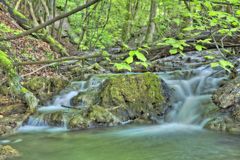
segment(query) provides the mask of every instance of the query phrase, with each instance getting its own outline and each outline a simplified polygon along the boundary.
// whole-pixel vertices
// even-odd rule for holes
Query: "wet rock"
[[[20,156],[20,153],[15,149],[8,145],[4,146],[0,146],[0,160],[5,160],[18,157]]]
[[[76,108],[86,107],[90,107],[91,105],[96,104],[99,100],[99,90],[97,89],[92,89],[85,92],[81,92],[71,100],[71,105],[75,107]]]
[[[115,125],[120,122],[118,118],[106,109],[100,106],[96,106],[98,105],[91,107],[89,113],[89,118],[91,123],[96,126],[111,126]]]
[[[88,126],[90,125],[88,120],[81,114],[75,114],[77,115],[73,115],[70,119],[68,124],[68,128],[71,129],[82,129],[90,127]]]
[[[49,113],[44,114],[43,119],[43,120],[49,124],[49,125],[54,126],[63,126],[64,124],[64,113],[61,111],[57,111],[59,112]]]
[[[23,86],[29,90],[39,99],[41,104],[42,104],[47,101],[56,94],[58,93],[64,88],[68,85],[68,81],[60,77],[32,77],[32,78],[23,82]]]
[[[240,134],[240,83],[240,77],[239,77],[235,79],[227,82],[215,92],[212,98],[213,98],[213,102],[219,107],[219,109],[216,113],[216,116],[210,121],[206,124],[205,128],[209,128],[210,129],[224,131],[237,134]]]
[[[240,108],[240,77],[237,78],[228,82],[222,87],[217,90],[213,96],[213,99],[216,104],[221,108],[225,109],[230,107],[239,108]]]
[[[115,115],[123,121],[138,119],[142,119],[147,121],[152,120],[156,117],[160,116],[164,110],[164,105],[166,102],[164,95],[164,92],[162,88],[161,82],[157,76],[151,73],[144,73],[146,74],[130,75],[121,75],[113,77],[107,79],[105,85],[102,90],[100,96],[100,101],[99,105],[110,110]]]
[[[28,117],[30,115],[27,110],[27,106],[24,104],[20,103],[18,104],[14,104],[6,106],[1,106],[0,109],[0,116],[1,114],[0,123],[0,136],[3,135],[7,135],[15,133],[16,131]]]

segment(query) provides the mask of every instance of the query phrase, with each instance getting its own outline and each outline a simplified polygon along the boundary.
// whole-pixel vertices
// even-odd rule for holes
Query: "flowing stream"
[[[212,70],[205,68],[199,68],[195,70],[163,73],[157,73],[168,85],[173,91],[173,97],[171,101],[171,107],[168,111],[163,124],[146,126],[139,125],[129,125],[111,128],[93,129],[81,131],[65,132],[67,119],[64,122],[60,127],[51,127],[44,121],[40,118],[46,113],[53,112],[60,110],[65,110],[66,106],[71,108],[70,100],[80,92],[86,92],[93,89],[97,89],[103,81],[94,79],[89,81],[75,82],[75,87],[65,90],[61,95],[56,97],[49,105],[39,108],[39,114],[30,118],[26,126],[20,127],[20,132],[16,135],[0,139],[0,144],[9,143],[23,154],[19,160],[80,160],[155,160],[227,160],[240,160],[240,137],[204,130],[203,126],[208,120],[205,116],[207,106],[211,104],[211,94],[216,89],[223,77],[217,74],[213,74]],[[83,99],[81,107],[87,107],[87,102]],[[39,131],[34,134],[33,131]]]

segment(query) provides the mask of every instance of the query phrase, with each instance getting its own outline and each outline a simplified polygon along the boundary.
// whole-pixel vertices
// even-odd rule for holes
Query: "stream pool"
[[[20,133],[16,135],[0,139],[0,143],[7,142],[22,153],[22,157],[16,159],[21,160],[240,160],[240,136],[236,136],[213,132],[204,130],[197,126],[178,124],[170,124],[147,126],[127,126],[104,129],[92,129],[84,131],[64,132],[49,132],[27,133]]]

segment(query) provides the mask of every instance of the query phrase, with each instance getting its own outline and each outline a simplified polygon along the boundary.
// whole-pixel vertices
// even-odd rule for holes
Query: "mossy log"
[[[12,93],[13,93],[17,96],[21,97],[27,104],[29,108],[30,112],[33,112],[38,104],[38,99],[34,96],[32,92],[31,92],[25,88],[20,84],[20,79],[15,69],[14,68],[13,64],[11,60],[6,53],[0,50],[0,68],[1,68],[7,73],[8,83],[10,87]]]

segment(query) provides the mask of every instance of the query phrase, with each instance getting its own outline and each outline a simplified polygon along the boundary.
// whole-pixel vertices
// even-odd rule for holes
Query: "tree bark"
[[[151,0],[151,6],[149,18],[149,22],[147,31],[145,39],[145,42],[150,43],[154,42],[153,41],[153,37],[155,32],[156,26],[154,20],[156,16],[157,12],[157,0]]]

